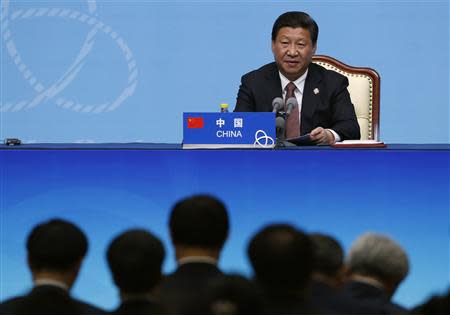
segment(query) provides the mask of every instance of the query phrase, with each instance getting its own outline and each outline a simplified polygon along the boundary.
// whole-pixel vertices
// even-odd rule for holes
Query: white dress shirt
[[[189,257],[180,258],[177,262],[178,266],[189,263],[208,263],[213,265],[217,265],[217,260],[211,257],[203,256],[187,256]]]
[[[301,124],[301,117],[302,101],[305,82],[308,73],[308,69],[307,69],[304,74],[294,81],[292,81],[295,84],[296,88],[294,92],[294,96],[296,97],[298,105],[299,113],[299,120]],[[286,87],[291,81],[285,77],[280,71],[279,73],[283,94],[283,98],[286,102]],[[334,136],[336,142],[341,141],[340,137],[334,130],[327,128]]]
[[[302,105],[303,92],[306,78],[308,71],[307,69],[306,72],[296,80],[291,82],[295,83],[296,88],[294,91],[294,96],[296,97],[298,104],[299,114],[299,116],[301,111]],[[279,73],[282,87],[283,94],[283,98],[286,102],[286,87],[291,81],[286,78],[280,71]]]
[[[64,283],[63,282],[52,279],[46,278],[42,278],[34,280],[34,285],[35,287],[40,286],[44,286],[48,285],[58,287],[67,291],[69,291],[69,287]]]

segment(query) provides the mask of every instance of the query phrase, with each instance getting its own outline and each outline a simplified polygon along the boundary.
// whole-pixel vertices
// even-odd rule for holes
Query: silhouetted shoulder
[[[3,301],[5,302],[0,303],[0,314],[3,315],[8,315],[13,314],[13,310],[15,305],[20,304],[23,299],[23,297],[15,297],[10,299]]]
[[[0,303],[0,315],[29,315],[31,311],[33,315],[43,315],[53,311],[64,312],[65,315],[104,315],[108,314],[107,312],[87,303],[67,297],[68,298],[63,300],[57,299],[47,300],[47,296],[41,300],[37,300],[28,295],[26,296],[15,297]]]
[[[74,299],[74,302],[79,305],[80,314],[87,315],[105,315],[109,313],[93,305]]]

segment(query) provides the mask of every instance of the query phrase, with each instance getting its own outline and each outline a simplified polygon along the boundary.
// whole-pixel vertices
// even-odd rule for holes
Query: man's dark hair
[[[28,254],[28,259],[32,270],[67,271],[72,268],[86,255],[88,247],[88,241],[83,231],[72,223],[61,219],[52,219],[36,226],[31,232],[28,237],[26,246]]]
[[[139,229],[134,229],[125,232],[116,237],[110,244],[107,251],[107,260],[115,283],[122,292],[131,293],[142,293],[150,291],[158,284],[161,279],[161,268],[165,255],[165,251],[162,242],[148,231]]]
[[[183,245],[215,249],[221,249],[223,246],[228,235],[229,223],[228,215],[225,205],[215,197],[207,195],[196,195],[182,200],[176,203],[173,208],[169,220],[169,224],[172,241],[175,245]]]
[[[315,261],[314,271],[328,276],[335,276],[340,270],[344,263],[344,252],[342,247],[338,241],[331,236],[318,233],[314,233],[310,235],[314,247]]]
[[[313,46],[316,44],[318,37],[319,29],[317,24],[307,13],[298,11],[288,12],[284,13],[278,17],[273,26],[272,31],[272,41],[275,41],[276,38],[280,29],[284,27],[299,28],[303,28],[309,31],[309,32]]]
[[[310,280],[314,264],[313,247],[312,242],[306,234],[290,225],[286,224],[273,224],[265,227],[257,233],[251,240],[248,247],[248,256],[258,282],[270,288],[284,289],[288,290],[293,289],[301,289],[305,287]]]

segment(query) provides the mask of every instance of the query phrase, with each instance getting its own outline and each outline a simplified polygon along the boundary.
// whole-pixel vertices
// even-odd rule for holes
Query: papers
[[[302,146],[303,145],[308,146],[315,145],[312,141],[310,137],[310,136],[309,132],[308,134],[300,136],[296,138],[290,138],[285,140],[298,146]]]
[[[332,147],[341,148],[383,148],[387,145],[383,143],[385,142],[373,140],[345,140],[341,142],[337,142],[333,144],[332,143]]]

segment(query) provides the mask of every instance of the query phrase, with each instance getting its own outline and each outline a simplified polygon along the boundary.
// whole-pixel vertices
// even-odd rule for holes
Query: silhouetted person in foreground
[[[224,204],[214,197],[206,195],[197,195],[182,200],[176,203],[171,211],[169,222],[171,240],[174,247],[177,264],[177,269],[166,277],[161,287],[160,296],[162,302],[171,315],[180,315],[204,295],[204,290],[208,280],[222,273],[217,265],[221,251],[228,236],[229,222],[227,211]]]
[[[331,236],[323,234],[316,233],[310,235],[314,247],[315,261],[312,278],[316,282],[326,285],[326,287],[335,292],[339,292],[344,284],[346,276],[346,272],[344,262],[344,252],[339,242]]]
[[[344,252],[342,247],[338,241],[329,235],[316,233],[309,236],[312,241],[314,246],[315,262],[313,272],[311,287],[311,293],[314,303],[334,312],[341,314],[352,315],[381,315],[384,313],[377,308],[366,305],[360,301],[347,296],[342,295],[342,289],[346,280],[346,268],[344,262]]]
[[[164,313],[161,307],[157,302],[154,296],[154,291],[161,280],[161,269],[165,254],[163,245],[159,239],[147,231],[139,229],[133,229],[125,232],[116,237],[109,246],[107,252],[107,260],[114,282],[119,290],[121,303],[118,309],[113,312],[114,315],[159,315]]]
[[[446,295],[440,296],[436,295],[432,297],[423,304],[420,305],[413,309],[412,314],[415,315],[446,315],[450,314],[450,289]]]
[[[352,245],[347,258],[347,265],[349,269],[350,277],[350,281],[346,286],[344,290],[344,294],[360,301],[367,305],[373,306],[378,308],[388,315],[399,315],[410,314],[405,308],[392,302],[391,299],[400,284],[406,277],[409,271],[409,264],[407,256],[404,250],[394,241],[386,236],[373,233],[367,233],[358,238]]]
[[[28,237],[26,246],[27,250],[28,265],[31,271],[34,285],[33,289],[26,295],[14,298],[6,301],[0,305],[0,315],[51,315],[55,314],[70,315],[97,315],[106,313],[95,307],[74,299],[70,296],[69,292],[77,277],[88,248],[88,241],[83,232],[75,225],[67,221],[59,219],[54,219],[38,225],[33,229]]]
[[[265,227],[261,230],[251,239],[247,251],[254,273],[256,283],[261,287],[263,294],[265,314],[275,315],[296,314],[327,314],[313,305],[309,298],[308,289],[313,271],[314,259],[313,244],[306,234],[292,226],[287,224],[273,224]]]

